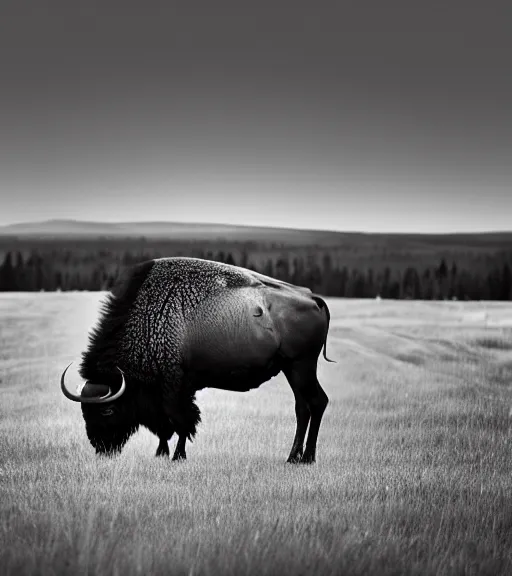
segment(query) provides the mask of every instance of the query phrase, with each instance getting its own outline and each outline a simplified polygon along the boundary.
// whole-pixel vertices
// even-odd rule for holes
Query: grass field
[[[210,390],[197,394],[203,422],[183,464],[153,457],[159,441],[145,430],[137,433],[117,459],[97,458],[87,440],[79,406],[64,399],[59,388],[60,373],[70,360],[77,360],[96,317],[101,294],[5,294],[0,299],[0,574],[195,574],[318,574],[512,574],[512,304],[483,303],[328,300],[333,315],[327,352],[338,364],[319,363],[319,378],[330,399],[319,437],[317,463],[311,467],[285,464],[295,431],[293,395],[282,375],[254,391],[241,394]],[[78,383],[78,374],[70,370],[70,383]]]

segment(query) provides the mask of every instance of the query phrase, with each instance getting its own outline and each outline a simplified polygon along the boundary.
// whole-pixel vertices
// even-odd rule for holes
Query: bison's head
[[[88,438],[98,454],[113,455],[119,452],[132,434],[139,427],[127,391],[123,372],[118,368],[121,378],[117,392],[113,393],[109,385],[89,382],[85,383],[79,395],[72,394],[65,386],[65,375],[70,365],[64,371],[61,377],[61,389],[64,395],[70,400],[81,403],[83,416],[85,421]]]

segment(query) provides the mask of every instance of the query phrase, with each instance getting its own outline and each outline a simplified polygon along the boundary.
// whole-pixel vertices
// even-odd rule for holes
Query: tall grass
[[[206,390],[197,396],[204,420],[183,464],[153,457],[158,440],[146,431],[138,432],[117,459],[97,458],[87,441],[79,407],[63,398],[58,385],[60,370],[81,351],[97,310],[98,294],[34,295],[0,297],[0,574],[322,574],[512,574],[512,351],[512,331],[503,319],[512,317],[512,307],[488,307],[484,321],[479,322],[477,305],[330,301],[333,322],[327,350],[338,364],[319,363],[319,378],[331,400],[319,436],[318,461],[314,466],[295,466],[284,463],[294,435],[293,395],[281,375],[255,391],[240,394]]]

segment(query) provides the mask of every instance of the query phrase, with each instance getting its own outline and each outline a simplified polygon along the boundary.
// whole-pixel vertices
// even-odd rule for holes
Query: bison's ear
[[[110,391],[109,386],[102,384],[94,384],[87,382],[83,387],[80,393],[80,397],[90,398],[94,397],[94,398],[106,396]]]

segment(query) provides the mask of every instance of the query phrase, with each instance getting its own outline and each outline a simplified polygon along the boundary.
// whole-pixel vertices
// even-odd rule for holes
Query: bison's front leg
[[[196,433],[197,426],[200,421],[200,412],[195,402],[195,389],[186,385],[183,379],[178,377],[181,375],[176,371],[172,385],[166,382],[163,392],[163,407],[166,415],[179,437],[175,452],[174,451],[173,460],[186,460],[186,454],[185,447],[187,437],[192,440]]]
[[[184,435],[180,435],[177,444],[173,457],[173,461],[184,460],[186,459],[186,453],[185,449],[186,441],[186,436]]]
[[[165,437],[160,437],[160,439],[158,447],[155,454],[157,457],[161,456],[165,456],[169,457],[170,453],[168,445],[168,441]]]

